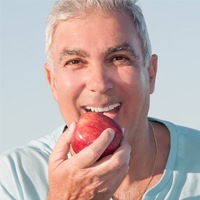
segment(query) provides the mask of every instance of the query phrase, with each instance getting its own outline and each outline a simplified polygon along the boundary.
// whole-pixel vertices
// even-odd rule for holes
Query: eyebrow
[[[138,57],[135,52],[135,49],[129,44],[125,42],[126,43],[119,44],[108,48],[108,50],[107,48],[103,54],[107,55],[120,51],[128,51],[133,54],[134,57]],[[91,56],[88,53],[83,50],[77,49],[70,49],[64,48],[61,53],[60,56],[60,63],[64,58],[64,57],[73,55],[83,57],[85,58]]]
[[[88,55],[85,51],[77,49],[70,49],[64,48],[66,49],[63,49],[60,55],[60,60],[59,58],[60,62],[62,61],[64,57],[72,55],[83,57],[89,57],[89,53]]]
[[[105,53],[108,55],[119,51],[128,51],[133,54],[134,57],[137,57],[137,55],[134,48],[129,44],[125,42],[125,43],[114,46],[107,49]]]

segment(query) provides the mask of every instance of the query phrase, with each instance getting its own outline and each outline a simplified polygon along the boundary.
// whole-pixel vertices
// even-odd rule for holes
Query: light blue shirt
[[[30,142],[29,144],[3,153],[0,157],[0,200],[44,200],[47,198],[48,190],[48,158],[57,140],[62,133],[64,126],[62,126],[50,135],[45,136],[38,140]],[[175,125],[169,122],[159,120],[151,118],[149,119],[153,121],[158,121],[166,125],[170,132],[170,138],[171,146],[168,159],[164,173],[159,183],[145,193],[143,200],[152,200],[156,199],[161,200],[195,200],[200,199],[200,131],[195,130]]]

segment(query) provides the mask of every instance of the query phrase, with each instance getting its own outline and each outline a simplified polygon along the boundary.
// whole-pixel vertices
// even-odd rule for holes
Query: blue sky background
[[[63,124],[58,108],[52,97],[51,92],[45,78],[43,66],[45,62],[44,41],[45,21],[54,0],[0,0],[0,115],[0,152],[18,145],[26,144],[29,141],[50,133],[59,126]],[[145,16],[152,44],[153,53],[156,53],[159,57],[159,65],[156,89],[151,98],[151,106],[149,115],[154,117],[172,121],[175,123],[200,129],[200,0],[140,0],[139,4],[142,8]]]

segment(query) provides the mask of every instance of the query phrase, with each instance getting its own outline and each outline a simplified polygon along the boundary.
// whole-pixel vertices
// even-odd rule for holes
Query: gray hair
[[[151,45],[149,37],[145,20],[140,7],[136,4],[137,0],[60,0],[55,3],[52,9],[47,20],[46,33],[46,46],[47,62],[53,69],[52,54],[52,46],[54,34],[57,26],[60,21],[63,21],[73,17],[75,17],[94,12],[96,10],[100,10],[117,13],[123,12],[128,13],[131,17],[136,28],[139,37],[141,41],[143,57],[144,59],[144,65],[147,66],[149,65],[151,54]]]

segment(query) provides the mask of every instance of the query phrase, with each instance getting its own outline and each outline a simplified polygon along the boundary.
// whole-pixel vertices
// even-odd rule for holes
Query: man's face
[[[77,121],[80,115],[90,111],[101,112],[117,121],[125,131],[125,135],[130,135],[136,126],[141,126],[146,119],[149,106],[149,95],[153,92],[154,82],[152,76],[154,67],[150,64],[150,69],[144,67],[140,41],[137,34],[134,26],[129,16],[125,14],[112,15],[105,13],[97,12],[94,14],[79,18],[73,18],[59,23],[56,29],[53,41],[53,54],[54,72],[52,73],[48,65],[45,66],[48,80],[51,86],[54,97],[58,104],[61,112],[65,121],[68,125],[73,121]],[[152,67],[151,74],[149,71]]]

